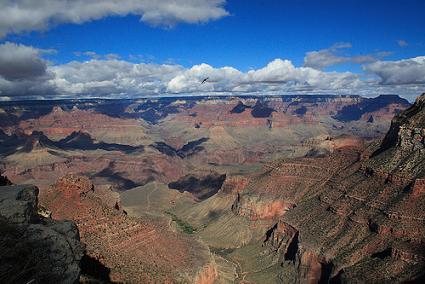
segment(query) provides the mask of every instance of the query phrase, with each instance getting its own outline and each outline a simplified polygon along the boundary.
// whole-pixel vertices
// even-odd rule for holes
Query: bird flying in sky
[[[208,77],[204,79],[201,83],[202,84],[203,84],[210,78]]]

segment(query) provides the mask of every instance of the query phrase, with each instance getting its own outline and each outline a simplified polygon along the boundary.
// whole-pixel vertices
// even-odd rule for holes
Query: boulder
[[[38,188],[31,185],[9,185],[0,187],[0,245],[1,251],[0,274],[0,281],[6,283],[78,283],[81,274],[80,261],[83,256],[85,248],[80,242],[79,233],[75,223],[70,221],[56,221],[38,215]]]

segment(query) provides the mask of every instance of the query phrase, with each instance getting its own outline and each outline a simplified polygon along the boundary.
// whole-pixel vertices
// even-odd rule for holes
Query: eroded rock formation
[[[238,215],[245,216],[251,220],[264,219],[270,219],[282,217],[287,211],[296,206],[299,201],[305,197],[310,197],[317,194],[317,189],[322,186],[341,168],[345,167],[359,158],[359,149],[351,147],[345,149],[341,148],[335,151],[330,155],[322,157],[295,159],[288,159],[267,164],[260,173],[252,176],[244,189],[238,195],[231,209]]]
[[[322,156],[345,144],[356,143],[355,139],[347,137],[357,136],[361,139],[377,137],[383,133],[389,125],[390,117],[409,104],[404,100],[393,96],[385,96],[374,99],[368,99],[356,96],[280,96],[274,97],[196,97],[106,101],[101,99],[50,101],[33,103],[18,102],[0,103],[4,113],[0,114],[0,154],[2,158],[1,167],[14,183],[34,183],[42,190],[62,176],[71,173],[88,175],[96,185],[112,184],[118,190],[126,190],[155,180],[167,184],[181,178],[194,169],[203,172],[213,170],[217,166],[231,167],[257,165],[267,160],[290,156],[301,156],[308,152],[311,157]],[[320,137],[332,137],[351,134],[343,139],[329,139],[321,141]],[[372,114],[374,118],[373,124],[365,122]]]

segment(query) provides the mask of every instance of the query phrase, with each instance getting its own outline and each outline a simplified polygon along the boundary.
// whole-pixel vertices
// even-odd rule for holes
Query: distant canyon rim
[[[237,96],[175,97],[111,100],[95,99],[0,102],[0,167],[2,175],[7,177],[5,188],[14,188],[10,184],[34,184],[39,190],[15,187],[21,193],[36,195],[30,206],[43,209],[44,217],[36,223],[70,220],[74,222],[84,249],[78,269],[68,276],[84,283],[100,282],[135,283],[347,283],[353,282],[396,283],[423,280],[425,263],[425,145],[425,93],[412,104],[397,95],[384,95],[373,98],[351,95]],[[27,229],[36,221],[24,220],[20,227]]]

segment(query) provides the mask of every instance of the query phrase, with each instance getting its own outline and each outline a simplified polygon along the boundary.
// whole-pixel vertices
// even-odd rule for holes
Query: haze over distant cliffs
[[[73,276],[84,282],[97,281],[161,283],[165,282],[214,283],[342,283],[370,281],[396,283],[423,279],[423,266],[425,262],[423,222],[425,217],[424,180],[424,94],[412,105],[396,96],[382,96],[370,99],[354,96],[215,97],[146,99],[109,101],[105,100],[49,101],[30,104],[23,102],[2,103],[0,140],[1,170],[8,177],[3,183],[33,183],[39,188],[38,202],[30,206],[40,209],[34,215],[48,224],[71,219],[75,224],[82,246]],[[8,186],[3,188],[9,193],[21,187]]]
[[[3,170],[13,181],[35,183],[41,187],[46,187],[68,172],[90,175],[97,184],[112,184],[119,190],[124,190],[156,180],[165,183],[173,182],[186,175],[191,168],[196,167],[200,172],[211,171],[224,173],[222,167],[230,166],[236,171],[257,166],[264,160],[304,155],[308,152],[322,153],[333,151],[335,141],[325,137],[338,138],[344,136],[352,136],[368,140],[382,136],[386,131],[393,115],[410,105],[407,101],[396,96],[383,96],[371,99],[353,96],[284,96],[279,97],[206,97],[123,100],[102,100],[15,102],[0,103],[1,148]]]

